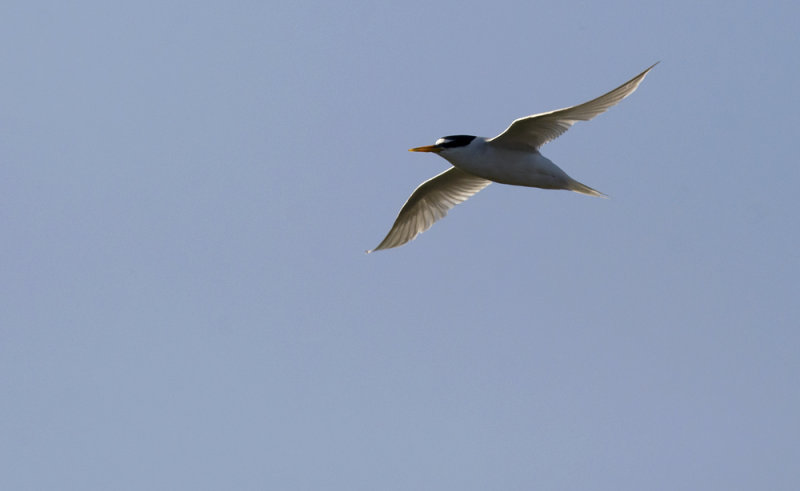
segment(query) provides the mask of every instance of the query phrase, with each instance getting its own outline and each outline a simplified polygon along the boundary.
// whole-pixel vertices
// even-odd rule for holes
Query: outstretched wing
[[[419,234],[427,230],[437,221],[444,217],[451,208],[469,198],[490,184],[491,181],[472,175],[457,168],[453,167],[446,171],[422,183],[411,195],[400,211],[390,231],[381,243],[374,249],[368,252],[396,247],[400,246],[412,240]]]
[[[632,79],[613,90],[603,95],[585,103],[566,108],[516,119],[504,132],[487,142],[510,146],[524,146],[536,149],[564,133],[577,121],[587,121],[604,112],[621,101],[635,91],[648,72],[659,63],[656,63]]]

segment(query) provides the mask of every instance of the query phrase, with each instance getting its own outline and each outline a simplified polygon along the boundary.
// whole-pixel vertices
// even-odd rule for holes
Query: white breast
[[[515,185],[553,189],[564,189],[572,179],[562,170],[552,162],[537,151],[509,149],[488,144],[484,138],[477,138],[469,145],[453,149],[439,154],[456,167],[477,176],[500,183]]]

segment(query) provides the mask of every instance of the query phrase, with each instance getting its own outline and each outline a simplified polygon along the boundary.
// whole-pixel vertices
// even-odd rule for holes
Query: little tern
[[[538,151],[541,146],[563,134],[577,121],[587,121],[604,112],[634,92],[656,63],[629,81],[603,95],[582,104],[516,119],[504,132],[492,138],[486,138],[469,135],[452,135],[441,138],[433,145],[411,148],[411,152],[433,152],[447,160],[453,166],[418,186],[401,209],[391,229],[381,243],[369,252],[397,247],[406,244],[428,229],[456,205],[463,202],[493,182],[546,189],[564,189],[592,196],[605,197],[602,193],[575,180]]]

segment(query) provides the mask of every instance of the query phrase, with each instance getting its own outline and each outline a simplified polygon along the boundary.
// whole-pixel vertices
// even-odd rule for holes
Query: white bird
[[[517,119],[502,133],[491,139],[467,135],[454,135],[441,138],[433,145],[409,149],[414,152],[433,152],[446,159],[453,167],[422,183],[411,195],[400,211],[391,229],[381,243],[369,252],[401,246],[428,229],[456,205],[466,200],[493,182],[548,189],[563,189],[593,196],[606,197],[602,193],[575,180],[538,151],[541,146],[563,134],[577,121],[587,121],[604,112],[634,92],[656,63],[629,81],[601,96],[582,104]]]

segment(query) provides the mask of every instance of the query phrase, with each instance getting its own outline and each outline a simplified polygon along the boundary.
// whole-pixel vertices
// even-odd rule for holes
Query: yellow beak
[[[416,152],[431,152],[438,153],[442,151],[442,148],[434,145],[429,145],[431,146],[426,146],[413,148],[409,149],[409,151]]]

